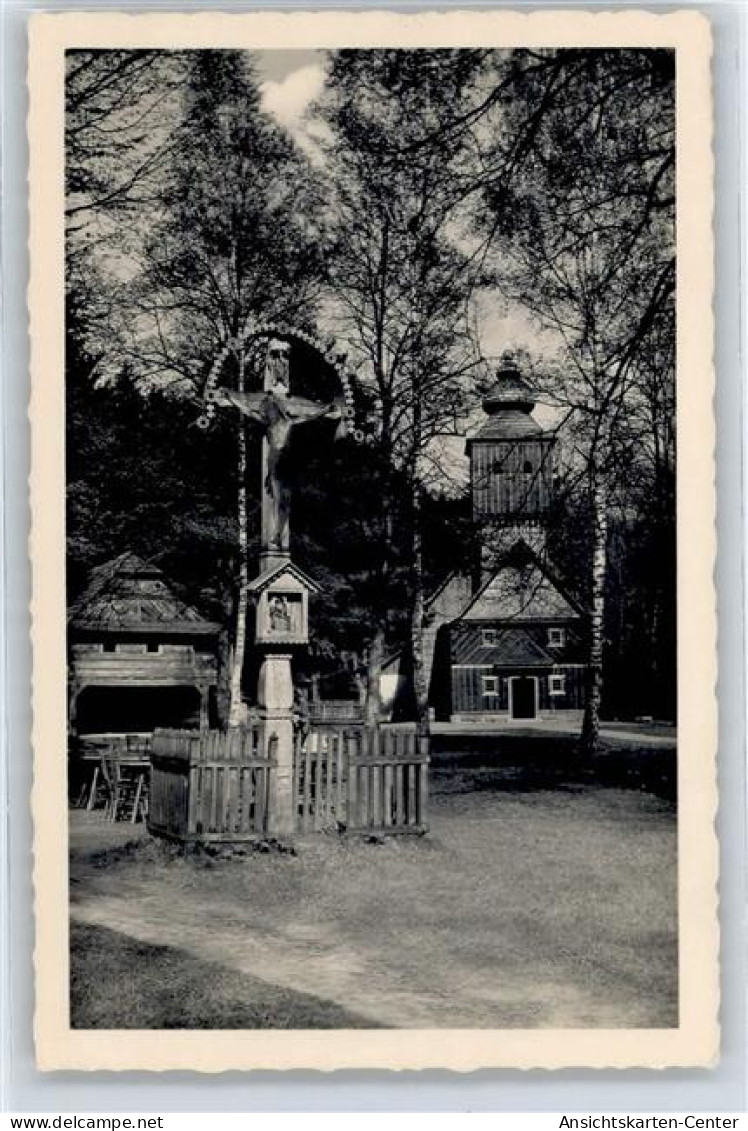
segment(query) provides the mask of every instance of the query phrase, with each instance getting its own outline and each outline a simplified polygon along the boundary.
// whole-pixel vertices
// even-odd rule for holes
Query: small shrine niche
[[[257,644],[268,645],[302,645],[308,643],[308,594],[319,591],[317,584],[294,565],[287,563],[266,571],[251,582],[247,589],[256,602],[255,639]]]

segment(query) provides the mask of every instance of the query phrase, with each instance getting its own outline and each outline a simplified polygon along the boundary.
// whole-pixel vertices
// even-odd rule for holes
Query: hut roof
[[[136,634],[161,635],[169,634],[198,635],[217,634],[220,626],[205,619],[175,594],[161,570],[129,551],[96,567],[90,572],[88,585],[72,606],[69,613],[69,627],[74,632],[95,633],[125,632]]]

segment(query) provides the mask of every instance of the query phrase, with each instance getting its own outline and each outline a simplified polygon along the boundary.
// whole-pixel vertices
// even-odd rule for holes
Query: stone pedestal
[[[269,653],[264,656],[260,669],[258,685],[258,703],[260,716],[265,728],[268,743],[275,736],[276,740],[270,748],[274,753],[277,764],[271,779],[271,794],[269,800],[268,832],[272,837],[283,838],[291,836],[295,831],[293,783],[294,740],[293,729],[293,691],[290,653]]]

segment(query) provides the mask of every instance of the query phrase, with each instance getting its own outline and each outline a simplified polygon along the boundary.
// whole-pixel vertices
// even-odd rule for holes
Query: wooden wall
[[[474,441],[471,450],[471,480],[474,518],[490,515],[532,515],[545,513],[551,498],[553,472],[552,439],[511,440]],[[531,471],[523,470],[527,464]]]
[[[145,643],[117,643],[114,651],[105,651],[103,644],[81,643],[71,645],[70,677],[73,684],[79,688],[90,684],[111,686],[133,684],[150,684],[157,685],[184,684],[200,686],[216,682],[217,660],[210,654],[196,651],[192,645],[162,644],[157,652],[149,651]]]
[[[544,669],[534,669],[501,670],[491,665],[476,665],[452,666],[452,715],[498,713],[509,713],[509,676],[528,674],[538,679],[538,712],[540,716],[582,709],[584,704],[585,665],[555,665],[552,670]],[[549,690],[549,674],[565,675],[565,692],[561,695],[550,695]],[[483,695],[483,676],[498,675],[498,695]]]

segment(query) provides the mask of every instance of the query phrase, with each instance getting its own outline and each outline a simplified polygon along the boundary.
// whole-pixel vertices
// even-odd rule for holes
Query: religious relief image
[[[469,1030],[514,1032],[677,1032],[687,1009],[679,990],[676,486],[680,433],[676,423],[676,50],[674,46],[157,49],[113,43],[110,48],[69,45],[65,55],[66,306],[65,337],[70,1035],[102,1030]]]
[[[292,623],[288,600],[285,596],[276,595],[271,599],[269,610],[269,616],[270,626],[273,631],[280,633],[290,633],[292,630]]]
[[[270,631],[279,635],[298,635],[302,630],[302,608],[300,595],[292,594],[281,594],[275,593],[270,599],[268,607],[268,618]]]

